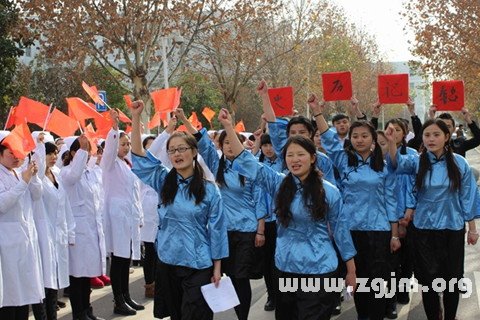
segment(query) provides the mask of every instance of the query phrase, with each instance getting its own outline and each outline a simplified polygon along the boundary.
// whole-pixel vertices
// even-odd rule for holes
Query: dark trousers
[[[357,253],[355,257],[356,273],[357,278],[364,278],[368,279],[367,286],[370,289],[369,292],[361,292],[357,291],[354,295],[354,300],[357,313],[359,318],[368,318],[371,320],[383,320],[386,308],[386,300],[385,296],[378,298],[375,297],[375,293],[371,287],[371,282],[373,278],[381,278],[387,281],[390,276],[391,267],[389,262],[390,256],[390,247],[391,231],[351,231],[352,237]]]
[[[157,255],[154,243],[148,242],[144,242],[144,259],[143,266],[145,282],[147,284],[152,284],[155,280],[155,270],[157,262]]]
[[[276,304],[275,315],[275,320],[329,320],[335,306],[336,296],[339,294],[335,292],[326,292],[323,285],[325,279],[335,277],[337,273],[333,272],[328,274],[320,275],[304,275],[288,273],[279,271],[279,278],[285,278],[296,279],[298,286],[294,292],[278,292]],[[301,278],[319,278],[321,285],[319,292],[304,292],[301,288]]]
[[[274,255],[275,257],[276,237],[276,222],[275,221],[271,222],[265,222],[265,229],[264,262],[264,278],[266,286],[269,299],[275,301],[278,290],[278,271],[275,266]]]
[[[114,296],[125,294],[129,293],[129,271],[131,260],[130,258],[124,258],[115,256],[112,254],[111,266],[110,271],[110,276],[112,289]]]
[[[203,297],[200,287],[211,282],[213,272],[212,268],[203,269],[199,270],[186,267],[169,265],[159,261],[157,265],[154,306],[154,316],[157,318],[162,318],[170,316],[171,320],[213,320],[213,313]]]
[[[28,304],[23,306],[9,307],[4,307],[0,308],[0,319],[11,320],[28,320],[29,314],[29,308]]]
[[[45,298],[43,299],[43,303],[35,304],[32,305],[32,309],[35,319],[36,320],[56,320],[57,318],[57,290],[48,288],[45,288]]]
[[[73,315],[76,315],[87,310],[90,306],[90,295],[91,291],[90,284],[90,278],[86,277],[81,277],[77,278],[77,277],[70,276],[69,299],[71,304],[72,310]]]

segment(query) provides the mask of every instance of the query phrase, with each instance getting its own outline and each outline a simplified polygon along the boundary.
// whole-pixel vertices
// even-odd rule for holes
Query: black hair
[[[378,144],[377,137],[377,133],[374,128],[372,124],[368,121],[355,121],[350,126],[348,135],[350,142],[352,133],[355,128],[363,127],[367,128],[372,136],[373,141],[375,146],[372,152],[371,157],[370,166],[374,171],[379,172],[383,171],[384,167],[384,163],[383,156],[380,145]],[[348,162],[348,166],[354,167],[358,167],[358,159],[354,148],[352,142],[346,146],[345,151],[347,152]]]
[[[74,155],[71,153],[76,152],[80,149],[80,145],[79,138],[78,138],[74,140],[74,141],[71,145],[69,150],[65,152],[63,156],[62,157],[64,166],[68,166],[71,162],[73,159]]]
[[[8,147],[2,144],[0,144],[0,154],[4,155],[3,154],[3,152],[8,149]]]
[[[195,197],[195,203],[198,204],[202,202],[205,196],[206,192],[203,169],[197,159],[198,153],[194,158],[193,165],[194,171],[192,179],[188,187],[188,192],[190,197]],[[161,200],[163,205],[168,205],[173,203],[178,190],[177,171],[174,166],[166,176],[164,185],[161,191]],[[171,140],[178,137],[184,139],[187,145],[193,150],[198,150],[197,140],[192,135],[182,132],[174,132],[167,141],[166,146],[168,151]]]
[[[225,180],[224,173],[226,165],[225,162],[225,156],[222,152],[222,155],[219,160],[219,164],[216,175],[216,181],[219,186],[224,187],[222,186],[228,187]],[[223,149],[223,145],[225,140],[227,136],[227,132],[225,130],[221,132],[219,139],[219,143],[220,149]],[[242,187],[245,185],[245,177],[239,174],[239,180]],[[243,136],[238,133],[236,133],[237,136],[240,141],[242,141],[241,136]]]
[[[341,113],[339,114],[337,114],[333,116],[332,121],[332,125],[336,124],[335,123],[335,122],[345,119],[350,120],[349,116],[345,114]]]
[[[286,128],[287,134],[287,136],[290,136],[290,129],[293,125],[298,124],[304,125],[307,130],[309,133],[310,138],[313,139],[314,133],[314,128],[311,121],[305,117],[303,116],[298,116],[291,118],[291,119],[288,123]]]
[[[450,132],[446,124],[438,118],[433,120],[434,119],[427,120],[424,124],[422,128],[422,133],[428,127],[432,125],[437,125],[441,130],[449,139],[445,143],[444,150],[445,148],[445,154],[444,152],[447,167],[447,171],[450,182],[450,189],[452,192],[457,191],[461,188],[461,174],[459,169],[455,161],[454,155],[449,143],[450,137]],[[427,153],[427,149],[424,147],[420,154],[419,169],[417,173],[415,185],[417,190],[420,190],[423,186],[425,177],[428,171],[430,171],[432,164],[431,164]]]
[[[403,137],[401,142],[401,146],[400,153],[403,154],[407,154],[407,146],[406,137],[408,133],[408,127],[404,120],[405,119],[397,118],[393,118],[388,121],[385,125],[385,130],[386,130],[389,124],[396,125],[397,125],[401,128],[403,133]]]
[[[147,143],[148,145],[148,141],[153,140],[155,140],[155,136],[149,135],[151,136],[144,137],[146,138],[142,141],[142,145],[145,150],[146,148]]]
[[[45,149],[46,153],[44,154],[48,155],[49,154],[58,152],[58,148],[55,144],[50,142],[46,142],[45,145]]]
[[[451,114],[447,113],[442,113],[436,118],[439,119],[446,120],[450,120],[452,121],[452,125],[455,129],[455,121]]]
[[[260,139],[260,147],[266,144],[272,144],[270,136],[268,133],[263,133]],[[264,162],[265,158],[265,156],[261,150],[260,151],[259,162]]]
[[[311,165],[310,171],[303,184],[303,192],[302,196],[304,205],[309,209],[311,217],[313,221],[319,221],[324,220],[328,211],[328,205],[326,201],[326,196],[322,181],[321,174],[316,166],[315,160]],[[279,221],[283,226],[287,227],[292,219],[292,215],[290,208],[295,195],[297,191],[297,187],[292,173],[289,173],[284,179],[281,184],[275,200],[276,206],[275,211]],[[313,142],[305,137],[296,135],[289,138],[283,150],[282,155],[285,163],[288,147],[292,144],[296,144],[305,149],[311,155],[316,157],[316,148]]]

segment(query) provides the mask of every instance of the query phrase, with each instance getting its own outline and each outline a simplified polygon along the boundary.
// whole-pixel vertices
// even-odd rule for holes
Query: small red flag
[[[17,119],[16,118],[16,107],[14,107],[12,106],[9,111],[9,113],[7,117],[7,121],[5,125],[5,129],[7,129],[11,127],[15,124]],[[19,124],[22,122],[20,121],[18,122],[21,122],[17,124]],[[21,120],[20,118],[19,120]]]
[[[29,129],[27,124],[23,123],[16,126],[10,133],[1,143],[6,146],[11,150],[15,157],[19,159],[23,159],[27,156],[30,151],[34,150],[36,146]]]
[[[83,100],[77,97],[72,97],[70,98],[66,98],[67,103],[68,107],[68,115],[72,118],[83,123],[85,119],[94,119],[102,116],[95,109],[95,108]]]
[[[322,76],[323,98],[326,101],[333,101],[350,100],[353,94],[352,85],[352,81],[351,72],[333,72],[331,73],[323,73]]]
[[[216,112],[210,108],[208,107],[204,107],[203,111],[202,109],[202,114],[207,120],[211,125],[211,121],[215,115]]]
[[[464,106],[464,82],[461,80],[452,80],[448,81],[433,81],[433,97],[432,102],[437,106],[437,110],[446,111],[460,111]]]
[[[198,119],[196,112],[192,112],[192,113],[188,120],[195,128],[199,130],[203,127],[201,123]]]
[[[379,102],[382,104],[390,104],[407,103],[409,98],[409,74],[391,74],[389,75],[378,75],[378,92]]]
[[[235,126],[235,131],[241,133],[239,132],[244,132],[246,131],[243,121],[244,120],[240,120]]]
[[[16,120],[15,123],[18,124],[25,122],[33,123],[43,128],[46,120],[49,113],[49,107],[46,105],[37,101],[25,97],[21,97],[18,105],[16,109],[15,116]]]
[[[288,116],[293,114],[293,104],[294,106],[293,97],[293,87],[282,87],[280,88],[272,88],[268,89],[268,93],[270,101],[276,117],[284,116]]]
[[[71,118],[60,111],[54,108],[47,121],[46,130],[53,132],[61,137],[65,137],[74,135],[75,131],[78,129],[78,125],[77,121]]]
[[[128,108],[131,108],[132,102],[130,95],[125,95],[123,96],[126,104]]]
[[[180,101],[181,89],[179,90],[175,88],[170,88],[157,90],[150,93],[150,95],[153,101],[154,105],[156,111],[165,112],[170,112],[176,109]]]
[[[91,87],[83,81],[82,82],[82,86],[84,90],[94,102],[99,104],[103,106],[105,103],[100,97],[100,96],[96,87],[94,86]]]

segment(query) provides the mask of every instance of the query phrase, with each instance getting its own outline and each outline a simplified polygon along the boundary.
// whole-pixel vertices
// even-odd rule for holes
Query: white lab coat
[[[144,224],[141,230],[141,241],[153,243],[155,241],[157,234],[159,222],[158,210],[159,198],[159,194],[154,189],[147,185],[141,182],[141,197],[142,207],[144,218]]]
[[[44,288],[38,238],[33,217],[32,200],[41,198],[42,186],[40,180],[36,175],[32,177],[28,185],[21,177],[17,178],[14,173],[0,164],[0,248],[1,272],[3,279],[2,289],[4,295],[0,304],[4,307],[25,305],[40,303],[44,297]]]
[[[42,182],[43,188],[42,198],[34,203],[35,213],[34,219],[38,234],[42,261],[44,287],[57,290],[69,286],[69,250],[68,246],[75,243],[75,223],[69,201],[66,192],[61,183],[58,169],[52,167],[52,172],[58,184],[58,190],[49,178],[45,176],[46,163],[45,154],[45,145],[39,142],[35,151],[34,157],[37,162],[38,168],[38,176]]]
[[[101,200],[101,184],[98,180],[96,174],[87,168],[88,153],[80,148],[76,153],[72,162],[61,169],[61,181],[67,193],[75,222],[75,246],[69,246],[69,263],[70,275],[76,277],[96,277],[106,273],[106,261],[105,240],[102,223]]]
[[[140,259],[140,228],[143,223],[143,215],[140,198],[140,180],[132,173],[131,169],[124,160],[118,159],[119,135],[119,131],[111,129],[106,138],[104,151],[100,165],[102,169],[103,185],[105,191],[104,208],[104,222],[107,252],[112,253],[116,256],[124,258]]]

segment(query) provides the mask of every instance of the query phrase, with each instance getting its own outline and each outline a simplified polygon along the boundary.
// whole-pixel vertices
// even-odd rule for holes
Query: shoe
[[[64,308],[66,307],[66,303],[60,300],[57,300],[57,306],[60,308]]]
[[[385,317],[389,319],[397,319],[398,315],[396,309],[388,309],[385,314]]]
[[[98,317],[96,317],[93,313],[93,309],[91,305],[86,311],[86,314],[89,320],[105,320],[105,319]]]
[[[98,278],[103,282],[104,286],[110,286],[111,284],[111,280],[107,275],[103,275],[99,277]]]
[[[336,305],[332,313],[332,315],[340,315],[342,311],[341,308],[341,303],[337,304],[339,305]]]
[[[73,314],[73,320],[90,320],[87,315],[85,311],[83,311],[83,312],[75,314]]]
[[[144,310],[145,308],[144,306],[139,304],[133,300],[131,298],[129,293],[124,293],[123,296],[126,303],[129,306],[133,309],[136,310]]]
[[[272,299],[268,298],[266,304],[264,306],[264,311],[274,311],[276,306],[275,307],[275,303]]]
[[[114,298],[114,314],[125,315],[125,316],[136,315],[136,310],[132,309],[125,301],[123,295],[116,295]]]
[[[398,292],[397,295],[397,303],[402,304],[408,304],[410,301],[409,293],[407,292]]]
[[[154,298],[155,294],[155,282],[152,282],[154,283],[144,285],[145,289],[145,297],[148,298]]]
[[[99,277],[93,277],[95,278],[90,278],[90,284],[91,288],[95,289],[99,289],[104,287],[104,283],[102,281]]]

